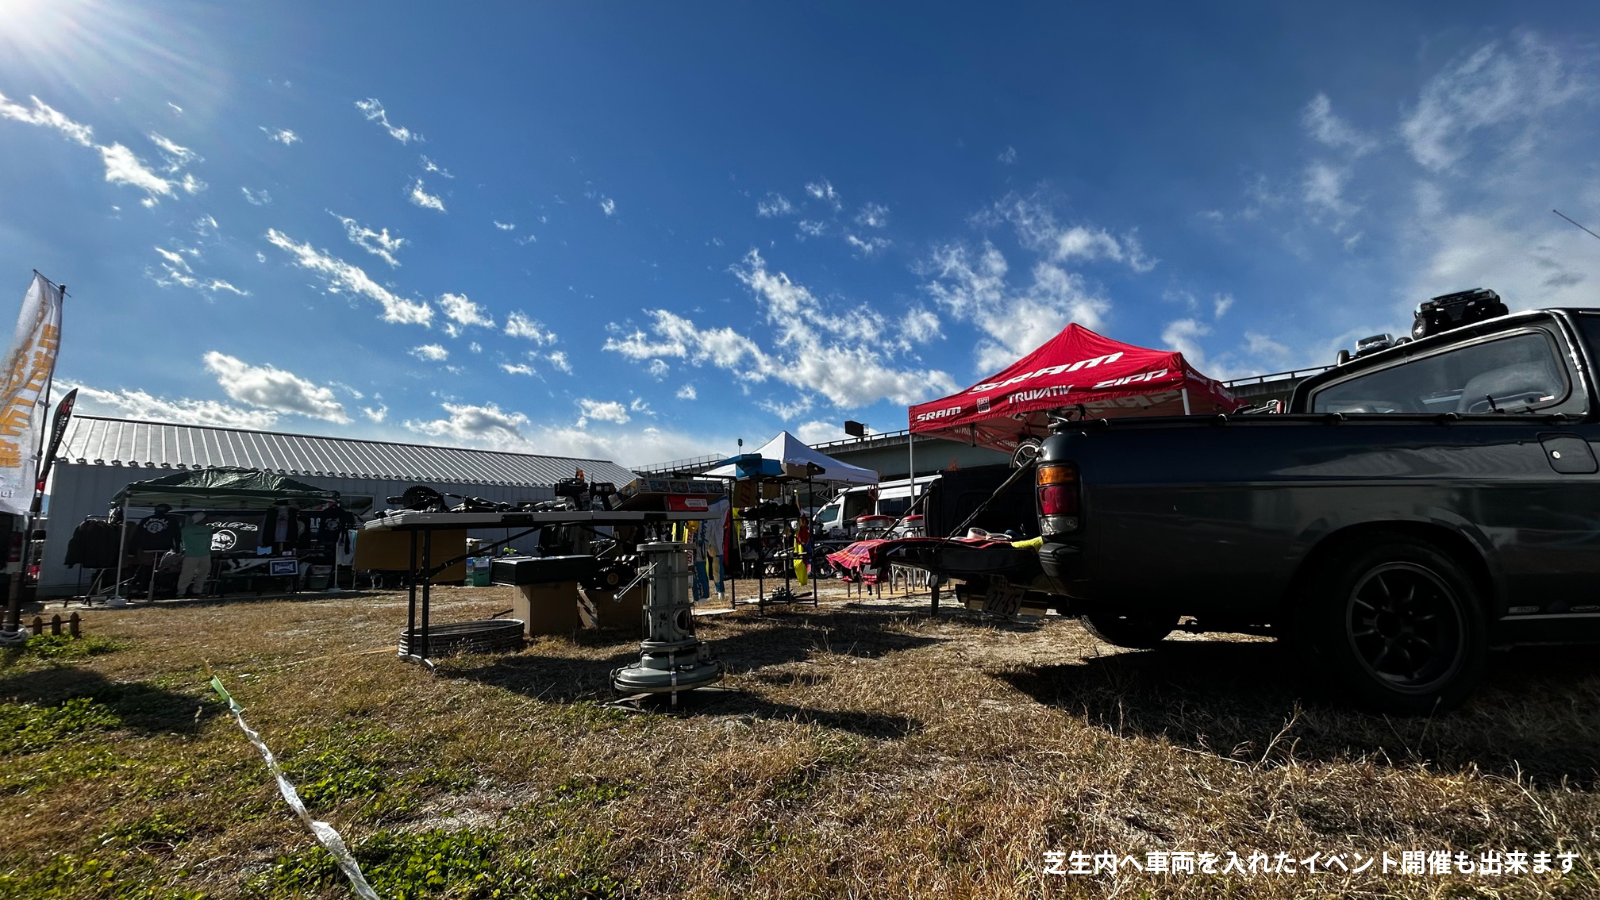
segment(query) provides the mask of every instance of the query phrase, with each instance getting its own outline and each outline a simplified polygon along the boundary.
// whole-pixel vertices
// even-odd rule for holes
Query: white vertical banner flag
[[[24,299],[10,347],[0,362],[0,444],[0,512],[26,516],[30,510],[35,484],[40,438],[49,411],[42,406],[58,355],[63,298],[61,288],[35,272],[35,278]]]

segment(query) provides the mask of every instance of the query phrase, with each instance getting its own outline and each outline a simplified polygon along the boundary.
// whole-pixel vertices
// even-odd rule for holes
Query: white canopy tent
[[[848,464],[816,451],[785,430],[755,452],[764,459],[775,460],[784,465],[804,467],[808,462],[821,467],[824,471],[814,477],[814,481],[856,484],[876,484],[880,478],[876,471]],[[735,464],[729,463],[708,471],[706,475],[717,477],[734,477],[737,473]]]

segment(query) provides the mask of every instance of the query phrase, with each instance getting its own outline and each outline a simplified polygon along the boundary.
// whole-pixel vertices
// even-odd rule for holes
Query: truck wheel
[[[1457,562],[1432,544],[1403,534],[1374,534],[1342,549],[1325,561],[1303,608],[1297,636],[1312,666],[1361,705],[1377,711],[1417,716],[1461,704],[1479,683],[1485,667],[1487,644],[1483,609],[1477,586]]]
[[[1158,645],[1178,624],[1179,616],[1156,613],[1145,613],[1129,615],[1118,615],[1100,613],[1085,615],[1082,619],[1085,628],[1094,636],[1113,645],[1135,649],[1149,649]]]

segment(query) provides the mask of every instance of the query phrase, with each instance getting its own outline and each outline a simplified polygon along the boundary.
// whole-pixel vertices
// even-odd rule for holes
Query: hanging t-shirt
[[[179,533],[181,525],[177,519],[169,515],[153,514],[140,522],[137,527],[137,549],[145,551],[157,551],[164,552],[179,548]]]

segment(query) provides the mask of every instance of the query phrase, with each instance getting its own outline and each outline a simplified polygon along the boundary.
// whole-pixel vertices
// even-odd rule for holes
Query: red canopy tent
[[[1048,435],[1048,410],[1082,410],[1085,417],[1209,414],[1233,411],[1239,404],[1221,384],[1197,372],[1178,352],[1142,348],[1109,339],[1073,323],[1043,345],[998,374],[956,394],[909,408],[910,430],[1011,452],[1023,437]]]

